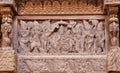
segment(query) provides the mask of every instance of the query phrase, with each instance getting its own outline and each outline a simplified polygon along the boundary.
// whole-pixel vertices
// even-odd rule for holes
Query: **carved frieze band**
[[[19,57],[19,69],[20,69],[18,73],[31,73],[29,72],[36,73],[106,73],[106,58],[105,56],[101,57],[96,56],[96,57],[93,58],[93,57],[88,56],[88,58],[83,57],[85,56],[81,57],[80,57],[76,59],[72,59],[76,56],[73,56],[73,58],[67,59],[56,59],[53,57],[54,58],[50,57],[53,59],[46,58],[48,59],[38,59],[40,58],[33,59],[31,56],[30,59]]]
[[[103,14],[103,10],[102,8],[103,4],[102,0],[43,0],[41,1],[37,0],[33,0],[27,1],[27,2],[23,0],[24,1],[19,0],[21,1],[18,1],[18,13],[22,15],[23,14]]]
[[[105,43],[106,43],[105,38],[105,27],[104,20],[41,20],[37,21],[33,20],[34,21],[27,21],[21,20],[19,21],[18,32],[19,30],[18,37],[18,48],[20,53],[22,54],[26,54],[30,53],[35,54],[39,53],[40,54],[75,54],[105,54],[106,50]]]

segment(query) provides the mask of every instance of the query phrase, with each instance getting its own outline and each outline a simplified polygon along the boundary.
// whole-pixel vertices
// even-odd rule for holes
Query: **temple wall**
[[[120,51],[119,44],[119,7],[120,1],[118,0],[43,0],[45,1],[39,0],[1,0],[0,2],[0,6],[1,6],[0,10],[1,36],[0,40],[1,38],[0,59],[0,73],[119,73],[120,69],[119,65],[120,65],[119,55]]]

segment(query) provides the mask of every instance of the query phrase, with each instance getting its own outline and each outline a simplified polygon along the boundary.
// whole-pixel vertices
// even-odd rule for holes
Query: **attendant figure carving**
[[[119,44],[119,39],[118,41],[119,35],[119,23],[118,25],[119,21],[117,17],[117,15],[111,15],[109,21],[110,22],[109,27],[110,31],[109,29],[110,34],[110,38],[111,46],[118,46]]]
[[[3,24],[1,25],[2,39],[2,47],[10,47],[11,45],[11,34],[12,28],[11,24],[12,20],[11,18],[6,17],[4,18],[3,18],[2,22],[3,20]]]

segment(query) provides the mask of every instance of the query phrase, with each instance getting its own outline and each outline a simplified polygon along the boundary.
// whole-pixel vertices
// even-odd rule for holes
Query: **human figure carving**
[[[118,21],[119,21],[117,17],[117,15],[111,15],[109,21],[110,22],[109,27],[110,31],[109,29],[110,34],[110,38],[111,46],[118,46],[119,44],[119,39],[118,41],[119,35],[119,26]]]
[[[19,46],[20,44],[19,51],[21,52],[25,52],[23,53],[28,52],[27,50],[29,49],[28,44],[28,43],[30,40],[29,41],[30,31],[26,28],[28,28],[28,24],[24,21],[21,20],[20,22],[20,26],[21,30],[20,28],[19,33],[20,38],[18,38],[19,40]]]
[[[73,33],[76,44],[75,46],[77,51],[78,52],[83,52],[84,47],[82,46],[84,46],[83,44],[84,42],[83,43],[83,38],[82,34],[83,36],[82,30],[83,32],[83,24],[84,23],[80,22],[73,28],[73,31],[74,35]]]
[[[30,52],[34,52],[32,51],[36,50],[40,53],[41,51],[41,53],[45,53],[45,49],[42,48],[42,44],[40,38],[41,40],[41,37],[42,33],[41,35],[42,29],[37,21],[35,21],[33,22],[34,26],[31,30],[32,30],[31,33],[32,31],[31,35],[32,33],[30,41],[31,43],[31,47]]]
[[[96,39],[95,44],[96,42],[95,46],[96,44],[96,52],[101,53],[99,52],[104,52],[105,46],[105,37],[104,24],[103,26],[104,23],[103,22],[99,22],[97,26],[97,29],[95,35]]]
[[[2,39],[2,47],[10,47],[11,46],[10,42],[11,44],[10,34],[11,36],[12,27],[10,23],[11,23],[12,19],[10,18],[9,18],[5,17],[7,18],[3,18],[3,24],[1,25]],[[9,22],[9,20],[10,20],[10,21]]]
[[[93,23],[89,23],[89,21],[83,20],[84,28],[84,36],[83,34],[84,40],[84,48],[85,46],[84,51],[91,51],[92,47],[93,49],[94,41],[94,35],[92,31],[94,26],[94,25],[91,24]],[[90,22],[91,22],[92,21],[90,21]]]

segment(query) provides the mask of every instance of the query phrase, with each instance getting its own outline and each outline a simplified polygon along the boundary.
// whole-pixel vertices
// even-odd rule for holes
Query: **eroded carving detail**
[[[57,72],[64,73],[92,73],[90,72],[94,73],[98,72],[99,73],[105,73],[106,69],[106,65],[105,58],[94,58],[96,59],[89,58],[91,59],[87,58],[82,58],[78,59],[30,59],[32,60],[24,59],[20,59],[19,62],[19,66],[20,68],[19,73],[24,73],[22,72],[27,73],[31,72],[34,73],[41,73],[39,72],[43,73],[41,72],[45,73],[43,72],[48,73],[59,73]]]
[[[74,53],[87,53],[96,54],[94,53],[100,54],[104,52],[105,52],[105,32],[104,21],[102,20],[85,20],[77,21],[73,20],[67,21],[62,20],[58,21],[47,20],[43,21],[26,21],[20,20],[19,33],[19,49],[23,54],[26,53],[34,53],[32,52],[39,53],[46,53],[53,54],[57,53],[61,54]]]

